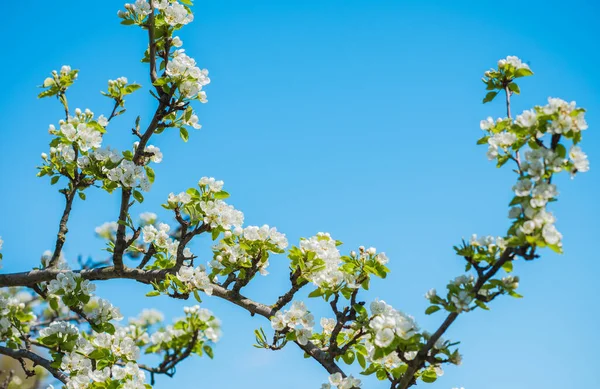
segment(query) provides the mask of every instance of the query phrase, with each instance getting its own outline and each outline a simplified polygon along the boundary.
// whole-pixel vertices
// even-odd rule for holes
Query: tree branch
[[[429,339],[427,343],[420,349],[417,355],[409,365],[407,370],[396,387],[398,389],[406,389],[415,384],[415,380],[414,376],[423,366],[429,351],[433,348],[435,344],[459,316],[455,311],[449,314],[441,325]],[[492,267],[492,268],[481,277],[479,277],[471,292],[475,297],[487,281],[492,277],[501,269],[503,265],[514,257],[515,251],[513,248],[507,248],[502,254],[500,258]]]
[[[55,249],[53,254],[48,265],[50,267],[54,267],[60,257],[61,252],[64,244],[66,240],[66,235],[68,231],[67,225],[72,207],[73,202],[77,191],[76,182],[72,181],[71,184],[72,188],[65,193],[66,202],[64,211],[59,224],[59,230],[57,234]]]
[[[30,351],[22,349],[16,350],[11,349],[0,345],[0,354],[8,356],[16,360],[21,362],[25,359],[31,360],[34,364],[34,366],[38,365],[43,367],[57,379],[65,384],[67,383],[68,377],[62,372],[50,366],[52,362]]]

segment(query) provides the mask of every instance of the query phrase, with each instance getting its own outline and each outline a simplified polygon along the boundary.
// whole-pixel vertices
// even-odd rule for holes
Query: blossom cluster
[[[527,64],[517,57],[515,56],[507,56],[506,58],[498,61],[497,65],[497,69],[491,69],[485,72],[482,80],[486,85],[486,89],[489,91],[483,101],[485,103],[492,101],[500,91],[507,90],[511,93],[520,93],[520,90],[518,86],[514,81],[519,78],[533,75],[533,73]]]
[[[279,331],[292,331],[295,335],[297,342],[302,345],[306,345],[312,335],[312,331],[314,326],[314,317],[307,309],[305,304],[300,301],[294,301],[289,309],[284,312],[278,311],[271,319],[271,325],[274,330]]]
[[[207,102],[206,93],[201,89],[211,81],[208,75],[208,70],[197,67],[194,59],[185,54],[184,49],[178,49],[173,54],[172,60],[167,64],[166,73],[173,81],[179,83],[179,92],[183,98],[192,99],[197,99],[203,103]]]
[[[122,186],[128,188],[140,187],[144,191],[149,191],[151,184],[150,180],[146,174],[146,170],[141,166],[137,165],[132,161],[124,159],[116,166],[106,170],[106,177],[118,186]]]
[[[509,67],[511,67],[517,70],[522,69],[529,69],[529,66],[525,63],[519,58],[515,56],[508,56],[504,59],[500,59],[497,64],[499,69],[503,69]]]
[[[341,255],[337,247],[339,245],[337,241],[332,238],[329,233],[318,233],[317,235],[307,239],[300,240],[300,249],[307,259],[305,263],[306,269],[302,275],[318,287],[326,285],[336,285],[344,281],[346,275],[339,268],[342,262]],[[349,280],[352,285],[353,280]]]
[[[59,71],[53,70],[51,73],[52,77],[49,77],[45,79],[42,86],[45,90],[38,95],[39,98],[49,97],[53,96],[57,96],[61,97],[65,92],[68,87],[72,85],[77,78],[78,74],[78,70],[74,70],[68,65],[63,65]]]
[[[176,278],[185,286],[188,291],[203,290],[207,295],[212,295],[213,290],[213,286],[211,280],[209,276],[206,272],[206,268],[202,265],[197,266],[199,267],[194,268],[190,266],[182,266],[177,273]]]
[[[218,272],[224,269],[236,271],[242,268],[248,268],[255,265],[262,275],[268,274],[266,269],[269,264],[269,252],[278,253],[282,253],[288,245],[287,237],[275,228],[267,225],[259,226],[248,226],[244,228],[237,227],[232,231],[226,231],[222,240],[217,244],[213,246],[214,259],[208,264],[211,268]],[[257,263],[252,263],[259,256]]]
[[[389,271],[385,265],[389,260],[385,253],[378,253],[374,247],[367,248],[360,246],[358,252],[352,251],[349,256],[342,256],[338,248],[342,243],[333,239],[329,233],[318,233],[317,235],[307,239],[301,239],[299,248],[293,247],[290,251],[289,257],[291,261],[292,269],[300,269],[303,278],[313,283],[318,289],[310,297],[323,296],[327,299],[332,293],[341,292],[347,297],[355,290],[361,287],[368,288],[370,273],[384,279]]]
[[[370,309],[373,316],[369,324],[374,333],[374,344],[379,347],[388,348],[397,337],[401,339],[406,340],[416,334],[418,328],[413,318],[395,309],[383,301],[377,300],[371,303]]]
[[[212,359],[212,349],[210,342],[214,343],[219,341],[222,334],[220,320],[216,318],[212,312],[197,305],[189,307],[184,307],[185,317],[176,320],[173,324],[159,329],[153,333],[144,342],[148,344],[145,353],[165,354],[165,359],[167,359],[178,350],[184,347],[188,347],[194,351],[191,351],[201,356],[204,352]]]
[[[192,352],[199,355],[205,353],[212,358],[212,347],[206,342],[217,342],[221,336],[220,321],[208,310],[195,306],[184,308],[185,317],[176,320],[173,325],[159,329],[150,335],[147,331],[153,326],[163,321],[163,315],[155,310],[144,310],[139,317],[131,320],[128,326],[114,329],[110,332],[99,332],[81,333],[75,325],[60,321],[54,322],[40,331],[38,340],[44,345],[58,349],[62,353],[52,353],[56,363],[69,377],[66,385],[66,389],[83,389],[95,387],[94,383],[101,383],[109,387],[136,389],[147,388],[146,377],[136,361],[141,355],[140,346],[145,347],[145,353],[165,354],[165,361],[170,355],[183,347],[194,346]]]
[[[100,324],[109,322],[111,320],[122,320],[123,317],[118,307],[116,307],[109,301],[105,299],[98,299],[94,302],[93,300],[92,309],[88,317],[90,321],[98,325]]]
[[[0,295],[0,341],[6,341],[8,345],[13,346],[14,349],[21,341],[19,337],[24,327],[30,324],[38,318],[31,310],[31,306],[30,308],[19,295],[14,296],[8,295]]]
[[[145,388],[145,374],[134,361],[140,357],[140,350],[133,339],[128,335],[125,329],[118,329],[114,334],[102,333],[93,333],[89,341],[87,337],[78,337],[72,346],[65,349],[66,353],[60,360],[60,368],[71,375],[66,385],[67,389],[85,389],[95,382],[108,384],[124,388],[139,389]],[[119,360],[123,361],[121,365],[115,364]],[[48,338],[43,338],[46,344]]]
[[[54,125],[50,124],[48,132],[52,135],[56,136],[50,144],[50,156],[44,153],[42,157],[50,170],[61,171],[61,168],[65,167],[75,162],[78,154],[82,157],[86,156],[91,152],[101,147],[102,139],[102,135],[105,131],[105,127],[108,123],[107,119],[102,115],[94,120],[94,113],[87,109],[83,112],[77,107],[74,116],[68,116],[66,120],[59,120],[59,130]]]
[[[88,280],[82,279],[80,274],[70,271],[58,273],[57,278],[50,281],[47,286],[47,292],[52,295],[62,296],[63,303],[68,306],[82,306],[89,302],[90,298],[95,290],[95,285]]]
[[[562,236],[555,226],[555,218],[546,208],[548,203],[555,200],[558,194],[556,185],[551,183],[552,176],[562,171],[568,171],[572,174],[589,171],[589,162],[586,155],[577,144],[581,138],[581,132],[589,128],[585,119],[585,110],[577,107],[575,102],[569,102],[556,98],[548,98],[548,104],[525,111],[514,119],[508,118],[500,118],[494,121],[491,117],[481,121],[480,126],[487,134],[478,143],[488,143],[488,158],[497,160],[500,167],[509,160],[513,160],[517,163],[519,178],[513,189],[515,196],[510,205],[509,217],[515,220],[508,234],[540,247],[547,246],[560,253]],[[503,62],[504,66],[511,66],[518,69],[519,60],[510,56],[510,61]],[[561,138],[571,140],[573,144],[568,153],[565,146],[561,142]],[[545,145],[543,141],[546,134],[551,134],[550,145]],[[512,79],[506,81],[511,83]]]
[[[201,222],[210,227],[212,230],[223,231],[239,228],[243,225],[244,217],[243,213],[222,200],[230,195],[222,190],[223,182],[214,180],[214,178],[203,177],[198,184],[199,190],[195,188],[191,188],[176,195],[174,193],[170,194],[167,203],[162,206],[168,209],[174,209],[178,208],[185,214],[189,215],[191,223],[197,223]]]
[[[149,327],[156,324],[160,323],[164,321],[164,314],[156,309],[143,309],[139,315],[135,318],[129,318],[129,324],[139,327]]]
[[[70,323],[62,321],[51,322],[49,326],[42,329],[39,334],[40,338],[43,342],[45,344],[51,345],[55,344],[59,345],[63,344],[67,344],[75,341],[79,336],[79,332],[78,328],[74,325]]]
[[[362,385],[361,380],[355,378],[351,375],[347,377],[343,377],[341,373],[335,373],[330,375],[328,379],[329,383],[322,384],[321,389],[329,389],[333,386],[339,389],[345,389],[360,388]]]
[[[95,232],[97,236],[103,239],[112,240],[114,240],[118,227],[118,223],[116,222],[106,222],[101,225],[95,228]]]
[[[157,229],[153,224],[145,225],[142,229],[143,243],[151,244],[158,250],[168,253],[171,257],[176,257],[179,246],[179,241],[170,237],[169,232],[171,228],[167,223],[159,223]],[[192,254],[189,248],[185,248],[183,255],[191,258]]]
[[[193,21],[194,16],[186,7],[174,0],[151,0],[152,6],[155,9],[163,13],[165,22],[171,26],[174,27],[185,25]],[[127,20],[133,16],[139,16],[143,19],[152,12],[151,4],[146,0],[137,0],[132,4],[125,4],[126,11],[119,11],[118,16]]]
[[[141,222],[145,225],[153,224],[157,221],[158,217],[156,213],[150,212],[144,212],[139,215]]]
[[[206,93],[201,89],[210,82],[207,70],[198,67],[195,60],[186,54],[184,49],[179,49],[183,43],[179,37],[173,37],[168,40],[169,47],[178,48],[169,54],[169,59],[165,64],[165,76],[155,82],[155,86],[162,86],[172,82],[177,88],[181,100],[186,99],[198,100],[203,103],[207,102]],[[138,0],[133,4],[125,4],[126,11],[119,11],[118,16],[122,18],[124,24],[134,24],[143,25],[146,17],[156,10],[155,19],[161,23],[165,23],[176,30],[193,21],[193,15],[186,6],[172,0],[152,0],[152,7],[147,0]],[[186,118],[185,123],[196,128],[200,128],[197,115]],[[159,41],[160,46],[166,43]]]

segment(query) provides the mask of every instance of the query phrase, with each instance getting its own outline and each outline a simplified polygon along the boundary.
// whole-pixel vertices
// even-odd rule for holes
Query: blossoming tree
[[[78,71],[64,66],[45,80],[39,97],[56,97],[64,110],[63,118],[49,128],[50,151],[43,153],[38,175],[61,187],[66,204],[59,225],[54,249],[43,254],[38,268],[20,273],[0,274],[0,353],[20,361],[27,375],[33,375],[25,360],[42,367],[66,388],[126,389],[151,388],[156,374],[173,375],[177,364],[193,355],[213,357],[213,347],[221,335],[219,318],[198,305],[184,308],[184,317],[167,326],[160,311],[146,310],[123,326],[120,310],[107,300],[94,297],[95,282],[123,279],[148,285],[148,296],[166,295],[176,298],[201,300],[202,293],[223,299],[270,321],[271,330],[256,329],[256,346],[275,351],[292,344],[323,367],[329,377],[323,388],[353,389],[363,385],[359,379],[344,373],[346,365],[357,364],[365,375],[388,382],[391,389],[406,389],[420,382],[435,382],[445,364],[460,364],[461,358],[455,344],[442,336],[459,317],[476,309],[486,309],[501,294],[517,297],[518,277],[511,275],[516,260],[534,261],[543,247],[562,253],[561,238],[547,205],[558,197],[553,175],[566,171],[572,175],[589,170],[588,159],[578,145],[587,126],[582,109],[556,98],[512,118],[511,97],[521,92],[516,80],[533,74],[528,65],[513,56],[499,61],[496,68],[485,72],[486,103],[503,94],[506,102],[506,117],[480,121],[485,134],[477,143],[488,145],[487,157],[500,167],[512,163],[516,178],[509,213],[510,225],[503,237],[473,237],[455,247],[456,253],[465,260],[465,273],[450,281],[439,295],[434,288],[425,294],[429,304],[424,313],[445,315],[440,326],[429,332],[419,328],[412,317],[379,300],[366,304],[361,298],[361,291],[368,289],[372,278],[386,278],[388,257],[372,247],[343,251],[341,242],[322,232],[290,247],[284,234],[269,226],[243,226],[244,214],[225,202],[229,195],[223,188],[223,182],[205,177],[187,191],[169,195],[163,207],[173,212],[174,226],[158,221],[155,213],[145,213],[135,219],[129,212],[134,202],[142,203],[154,180],[153,164],[160,163],[164,155],[150,141],[166,130],[177,129],[185,142],[190,128],[201,128],[193,104],[207,102],[204,88],[210,81],[207,72],[185,53],[175,32],[193,20],[190,0],[138,0],[117,13],[123,23],[145,30],[149,40],[142,61],[148,64],[151,86],[149,91],[158,104],[152,117],[134,121],[132,148],[121,152],[101,144],[109,124],[124,112],[125,97],[142,87],[123,78],[109,81],[105,96],[115,103],[111,113],[97,116],[90,110],[71,109],[67,99],[68,88],[77,80]],[[83,263],[79,269],[70,269],[62,254],[73,202],[83,200],[90,189],[119,193],[121,202],[115,221],[96,228],[97,235],[106,241],[109,261]],[[270,257],[283,253],[289,258],[290,286],[275,302],[261,303],[244,296],[243,289],[259,275],[266,275]],[[326,303],[331,309],[331,318],[322,318],[318,326],[306,303],[294,298],[300,289],[309,289],[312,303]],[[193,254],[188,246],[200,234],[209,234],[214,242],[208,263],[205,254]],[[162,362],[151,366],[141,362],[141,354],[157,354]]]

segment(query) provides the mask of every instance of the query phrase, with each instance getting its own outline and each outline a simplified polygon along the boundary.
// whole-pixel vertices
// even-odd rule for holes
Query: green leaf
[[[430,306],[426,309],[425,314],[429,315],[440,310],[441,309],[440,307],[436,305],[431,305],[433,306]]]
[[[565,158],[567,153],[566,150],[565,146],[561,144],[558,144],[555,149],[555,150],[559,157],[564,158]]]
[[[138,191],[134,190],[133,192],[133,196],[139,203],[143,203],[144,199],[143,195]]]
[[[85,193],[84,193],[80,191],[79,193],[78,191],[78,194],[81,200],[86,200],[86,196]]]
[[[355,358],[355,354],[353,351],[349,350],[348,352],[343,355],[342,354],[342,358],[346,364],[350,365],[354,362]]]
[[[534,74],[530,69],[524,68],[519,68],[515,73],[515,78],[530,76]]]
[[[523,298],[523,296],[513,291],[509,291],[508,294],[513,297],[518,298]]]
[[[145,166],[146,173],[149,181],[150,183],[154,183],[155,179],[155,174],[154,170],[150,167],[149,166]]]
[[[202,302],[202,301],[199,295],[197,290],[194,290],[193,294],[195,299],[200,303]]]
[[[364,369],[365,369],[366,365],[366,361],[364,356],[362,354],[358,353],[357,352],[356,357],[360,366]]]
[[[59,308],[58,299],[54,298],[51,298],[49,301],[50,306],[53,310],[57,311]]]
[[[60,176],[58,175],[54,176],[53,176],[51,180],[51,185],[55,185],[58,181],[60,178]]]
[[[516,94],[520,94],[520,90],[519,86],[515,83],[510,83],[508,86],[509,90]]]
[[[110,323],[104,323],[102,326],[102,330],[112,335],[115,333],[115,329],[116,330],[114,325]]]
[[[38,93],[38,98],[43,98],[53,96],[57,94],[59,90],[57,87],[52,87],[50,89],[40,93],[39,95]]]
[[[523,198],[516,196],[510,201],[509,206],[513,206],[519,204],[521,204],[523,200]]]
[[[387,379],[387,375],[384,369],[381,369],[376,371],[376,375],[377,379],[382,381]]]
[[[155,81],[153,85],[157,86],[161,86],[165,85],[170,81],[168,80],[170,79],[162,77],[164,78],[159,78]]]
[[[324,293],[321,288],[317,288],[308,295],[309,298],[313,298],[322,296]]]
[[[186,142],[189,140],[189,135],[187,129],[183,128],[185,127],[180,127],[180,136],[183,141]]]
[[[214,196],[215,199],[225,199],[229,197],[230,196],[228,192],[224,191],[221,191],[214,194]]]
[[[286,335],[286,340],[289,341],[295,341],[297,338],[295,332],[291,331],[293,332],[288,332]]]
[[[486,304],[485,305],[482,301],[478,300],[475,300],[475,304],[479,307],[485,310],[489,310],[489,309]]]
[[[493,92],[488,92],[483,100],[483,102],[484,104],[490,102],[495,98],[498,93],[497,91],[491,91]]]
[[[204,352],[209,356],[209,358],[213,359],[214,356],[213,351],[211,347],[207,345],[204,345],[203,348]]]
[[[421,377],[422,381],[428,383],[432,383],[436,381],[437,379],[437,375],[434,370],[426,370]]]
[[[513,262],[511,261],[507,261],[502,265],[502,269],[508,273],[512,272],[513,270]]]
[[[368,316],[368,313],[366,309],[363,305],[359,304],[354,304],[352,307],[356,313],[357,312],[360,315]]]
[[[563,254],[562,248],[560,246],[554,245],[548,245],[549,248],[553,251],[558,254]]]
[[[145,295],[148,297],[153,297],[158,296],[162,293],[158,292],[160,291],[154,290],[149,292]]]
[[[477,141],[477,145],[486,144],[488,143],[488,139],[490,138],[489,136],[485,136],[481,138]]]
[[[193,188],[190,188],[186,190],[186,194],[187,192],[192,198],[199,199],[200,197],[200,193],[197,189]]]
[[[496,166],[499,168],[503,166],[510,158],[511,157],[507,154],[503,155],[499,155],[498,157],[498,161]]]
[[[127,85],[124,89],[123,87],[123,95],[131,94],[132,93],[137,90],[141,88],[141,85],[137,84],[129,84],[131,85]]]
[[[89,353],[89,358],[96,360],[101,359],[106,357],[111,353],[106,349],[95,349],[90,355]]]

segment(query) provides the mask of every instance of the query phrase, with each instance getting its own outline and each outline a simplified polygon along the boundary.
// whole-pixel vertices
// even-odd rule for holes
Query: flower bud
[[[48,155],[45,153],[41,153],[41,158],[45,160],[47,159]]]

